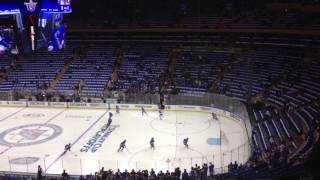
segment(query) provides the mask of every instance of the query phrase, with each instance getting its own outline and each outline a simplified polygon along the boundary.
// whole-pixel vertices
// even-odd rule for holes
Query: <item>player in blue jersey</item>
[[[159,110],[159,119],[162,120],[163,120],[163,112],[160,108]]]
[[[153,137],[152,137],[150,141],[150,148],[153,150],[155,150],[155,146],[154,143],[155,141]]]
[[[183,141],[184,146],[187,148],[189,148],[188,142],[189,138],[185,138]]]
[[[123,150],[126,146],[126,138],[125,140],[121,142],[119,147],[118,152],[122,152]]]

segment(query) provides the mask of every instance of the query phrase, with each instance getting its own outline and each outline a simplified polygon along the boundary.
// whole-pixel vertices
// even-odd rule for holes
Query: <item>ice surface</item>
[[[112,126],[106,129],[105,125],[108,119],[108,110],[78,109],[40,108],[6,108],[0,107],[0,171],[36,172],[37,166],[41,165],[49,173],[60,174],[64,168],[70,174],[84,174],[93,173],[102,167],[106,169],[129,169],[149,169],[153,168],[157,171],[162,170],[173,169],[178,166],[189,169],[192,165],[213,162],[216,168],[226,165],[232,161],[245,162],[249,156],[249,146],[238,147],[248,141],[245,130],[239,123],[228,117],[218,116],[219,121],[212,120],[210,113],[177,111],[164,111],[164,118],[160,121],[158,111],[150,111],[147,116],[142,116],[141,111],[123,110],[118,115],[113,111]],[[221,138],[222,145],[208,145],[207,138]],[[120,142],[125,139],[127,147],[123,152],[117,152]],[[148,143],[152,136],[155,140],[155,150],[151,150]],[[63,154],[64,146],[68,143],[72,144],[71,151]],[[189,136],[189,150],[183,146],[182,140]],[[29,163],[28,157],[32,157]]]

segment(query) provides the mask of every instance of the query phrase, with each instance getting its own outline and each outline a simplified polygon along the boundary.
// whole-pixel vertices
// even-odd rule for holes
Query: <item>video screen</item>
[[[11,54],[17,54],[18,52],[16,44],[15,32],[13,27],[0,26],[0,55]]]
[[[58,4],[61,5],[71,5],[71,0],[58,0]]]
[[[41,3],[41,12],[49,12],[53,13],[57,12],[62,13],[68,13],[72,12],[71,1],[72,0],[42,0]]]
[[[38,23],[39,31],[38,40],[37,45],[38,43],[38,49],[42,49],[46,48],[49,51],[55,51],[63,49],[65,46],[65,28],[63,20],[63,15],[58,13],[42,13],[39,18],[39,25]]]
[[[29,14],[38,13],[39,11],[43,12],[54,13],[72,13],[71,0],[0,0],[0,15],[3,14],[12,14],[21,12],[23,14]]]

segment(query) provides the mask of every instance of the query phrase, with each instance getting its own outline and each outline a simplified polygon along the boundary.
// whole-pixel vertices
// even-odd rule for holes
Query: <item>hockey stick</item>
[[[127,147],[125,145],[125,149],[131,154],[131,153]]]

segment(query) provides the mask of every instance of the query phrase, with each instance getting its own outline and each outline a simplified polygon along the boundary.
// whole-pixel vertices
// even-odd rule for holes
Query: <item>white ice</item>
[[[70,174],[84,174],[93,173],[103,167],[107,169],[129,169],[140,169],[171,170],[178,166],[182,168],[190,169],[191,165],[213,162],[216,168],[226,165],[232,161],[245,162],[249,156],[249,146],[238,147],[248,141],[245,130],[239,123],[227,117],[218,116],[219,121],[212,120],[210,113],[177,111],[164,111],[164,117],[161,121],[157,111],[150,111],[147,116],[142,116],[141,111],[123,110],[119,114],[114,113],[112,125],[117,127],[105,140],[97,151],[80,152],[91,138],[105,125],[108,119],[108,110],[80,109],[40,108],[6,108],[0,107],[0,135],[5,142],[13,143],[13,145],[0,144],[0,171],[32,172],[36,172],[37,166],[41,165],[47,173],[60,174],[64,168]],[[62,128],[62,133],[53,139],[34,145],[18,146],[24,143],[31,143],[49,137],[54,131],[44,125],[48,124],[56,125]],[[40,159],[32,164],[26,163],[8,163],[20,157],[36,157]],[[29,139],[21,135],[23,129],[35,129],[41,133],[33,139]],[[206,142],[208,138],[219,138],[222,133],[222,145],[210,145]],[[120,141],[127,139],[126,148],[123,152],[117,152]],[[60,156],[64,149],[64,145],[69,142],[73,144],[70,152]],[[189,136],[189,150],[183,146],[182,140]],[[150,150],[149,143],[152,136],[155,140],[155,150]],[[19,128],[21,126],[35,124],[34,126]]]

